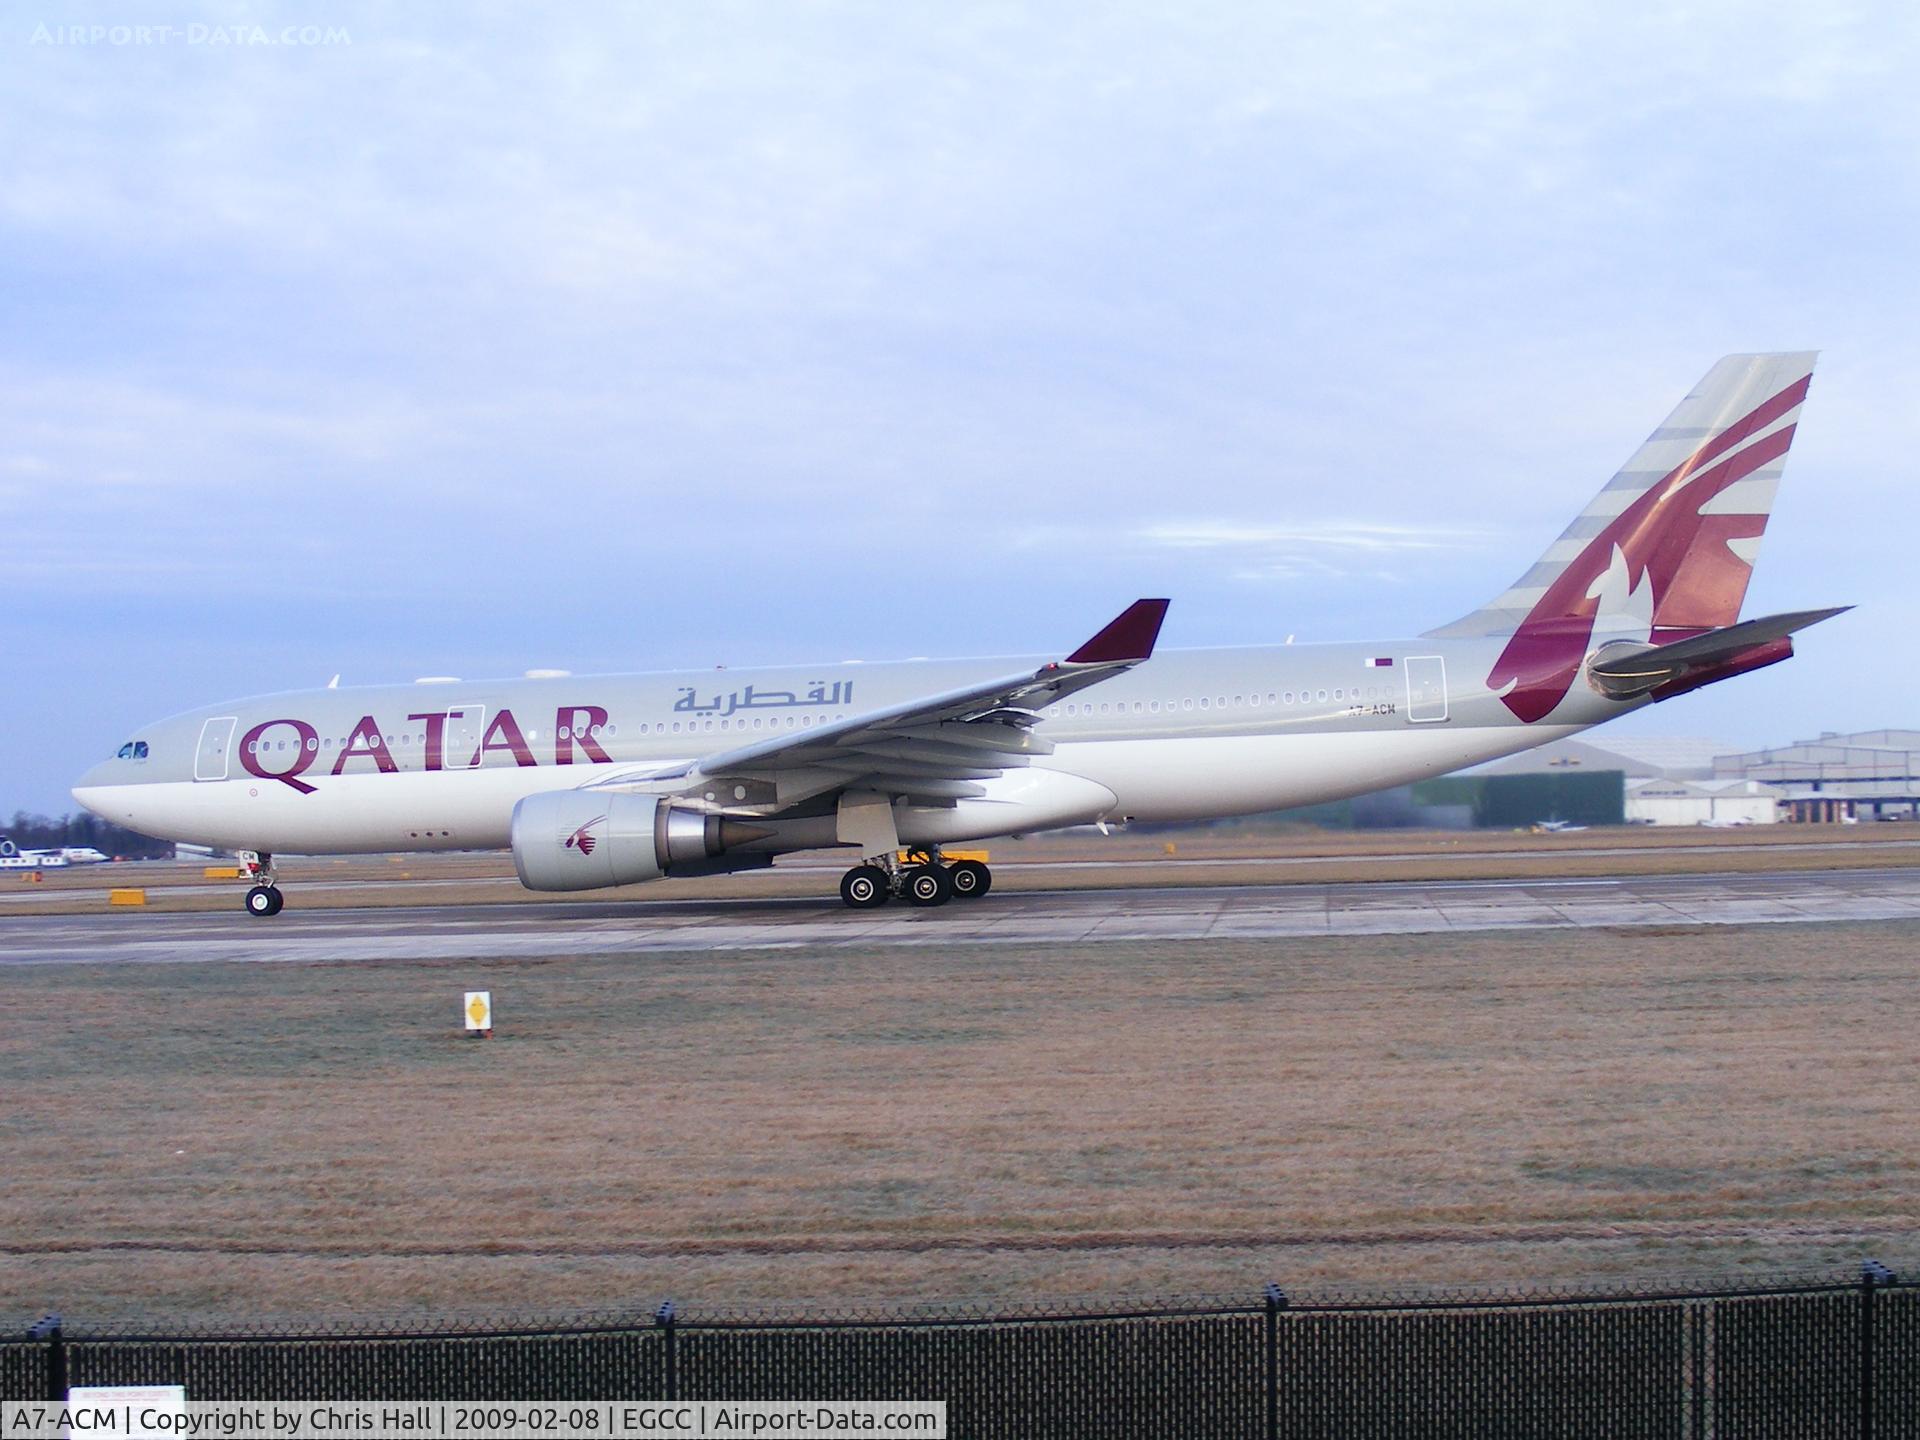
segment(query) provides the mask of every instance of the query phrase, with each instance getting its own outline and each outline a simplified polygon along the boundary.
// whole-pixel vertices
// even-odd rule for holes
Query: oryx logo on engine
[[[591,856],[598,842],[595,836],[590,833],[593,827],[609,818],[604,814],[583,824],[564,841],[563,848],[577,849],[583,856]]]

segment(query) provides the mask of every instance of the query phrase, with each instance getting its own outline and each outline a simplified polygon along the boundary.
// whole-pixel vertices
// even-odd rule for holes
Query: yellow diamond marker
[[[467,1008],[467,1014],[476,1026],[483,1023],[487,1015],[487,1007],[479,997],[475,996],[471,999]]]

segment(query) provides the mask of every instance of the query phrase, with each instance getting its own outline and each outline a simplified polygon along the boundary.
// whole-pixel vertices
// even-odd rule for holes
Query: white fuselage
[[[671,793],[645,777],[697,764],[702,757],[1033,665],[1032,657],[420,684],[283,693],[190,712],[141,731],[141,759],[106,761],[74,789],[88,810],[147,834],[224,848],[307,854],[504,847],[515,803],[539,792],[624,783]],[[1100,820],[1173,820],[1235,815],[1309,804],[1440,774],[1552,740],[1630,709],[1579,686],[1541,723],[1520,724],[1484,685],[1497,641],[1413,641],[1164,652],[1045,711],[1037,730],[1055,750],[981,784],[986,794],[945,805],[900,805],[896,822],[904,844],[945,844]],[[771,835],[740,848],[764,853],[836,843],[830,813],[784,819]]]

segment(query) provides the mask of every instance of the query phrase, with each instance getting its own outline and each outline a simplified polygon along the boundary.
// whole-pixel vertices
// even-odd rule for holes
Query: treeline
[[[0,830],[21,849],[52,849],[64,847],[93,847],[108,855],[135,858],[171,857],[174,847],[172,842],[155,839],[110,823],[85,812],[56,817],[18,811]]]

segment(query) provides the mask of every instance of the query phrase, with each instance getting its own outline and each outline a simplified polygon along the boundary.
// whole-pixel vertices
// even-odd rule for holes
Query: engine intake
[[[529,890],[570,891],[638,883],[671,874],[734,868],[713,863],[729,848],[769,834],[766,830],[678,806],[654,796],[572,790],[539,793],[522,799],[514,808],[511,825],[511,848],[520,880]],[[739,857],[741,866],[763,863],[767,857]]]

